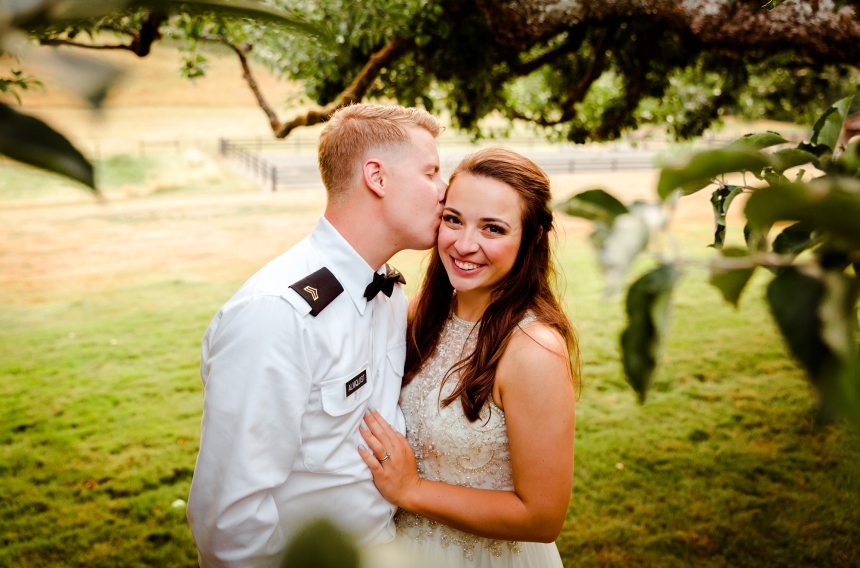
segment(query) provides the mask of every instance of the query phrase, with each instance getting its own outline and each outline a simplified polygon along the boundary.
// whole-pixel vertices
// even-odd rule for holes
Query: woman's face
[[[446,200],[438,236],[438,250],[453,288],[460,294],[470,294],[489,295],[511,270],[517,257],[522,235],[522,207],[518,193],[510,186],[495,179],[463,173],[458,175],[448,188]]]

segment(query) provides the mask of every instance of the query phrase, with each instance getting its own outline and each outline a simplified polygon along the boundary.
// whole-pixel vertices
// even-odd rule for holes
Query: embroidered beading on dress
[[[478,324],[459,319],[452,312],[443,327],[436,350],[413,379],[401,392],[400,404],[406,421],[407,438],[416,455],[420,478],[467,487],[500,490],[513,490],[512,467],[504,412],[490,399],[481,411],[479,419],[473,423],[467,419],[458,400],[441,409],[441,403],[456,387],[459,378],[456,373],[443,383],[443,378],[450,368],[474,350],[478,333]],[[441,547],[455,546],[462,548],[464,557],[473,561],[476,547],[482,547],[498,558],[506,548],[516,555],[520,552],[521,543],[483,538],[451,528],[419,515],[400,510],[395,518],[398,534],[418,540],[434,538],[439,530]],[[536,318],[529,316],[519,324],[524,326]]]

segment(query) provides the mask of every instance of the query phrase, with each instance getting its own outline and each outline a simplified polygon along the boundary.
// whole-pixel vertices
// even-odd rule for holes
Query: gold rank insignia
[[[317,289],[310,286],[307,286],[303,288],[303,289],[310,294],[313,300],[316,301],[318,300],[318,293]]]

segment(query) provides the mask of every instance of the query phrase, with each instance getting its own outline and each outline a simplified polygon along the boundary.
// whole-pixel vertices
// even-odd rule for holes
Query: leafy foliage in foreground
[[[697,153],[682,162],[664,167],[656,189],[662,203],[635,204],[623,212],[615,199],[600,190],[589,190],[558,206],[566,213],[595,221],[594,241],[611,290],[619,288],[632,261],[655,239],[667,236],[667,222],[650,223],[635,211],[653,211],[651,218],[669,217],[677,199],[715,185],[711,199],[716,227],[712,246],[722,252],[713,262],[710,282],[735,306],[759,266],[776,274],[768,287],[767,300],[775,321],[791,353],[803,366],[820,399],[820,418],[827,421],[842,413],[860,427],[860,358],[858,354],[858,300],[860,288],[860,139],[845,147],[845,124],[853,96],[837,101],[816,122],[811,139],[792,148],[777,133],[750,134],[721,149]],[[639,278],[629,289],[627,299],[628,327],[621,336],[622,357],[628,380],[643,402],[659,359],[656,355],[664,340],[670,296],[683,258],[661,255],[659,267]],[[747,221],[744,231],[747,248],[723,247],[727,214],[732,203],[741,194],[749,195],[744,211]],[[823,173],[807,180],[804,168],[789,178],[785,172],[801,165]],[[728,183],[726,174],[742,174],[741,182]],[[758,181],[747,183],[747,173]]]

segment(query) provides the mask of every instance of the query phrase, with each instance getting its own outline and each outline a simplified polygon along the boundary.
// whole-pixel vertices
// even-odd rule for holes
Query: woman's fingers
[[[391,448],[395,445],[390,433],[393,432],[388,424],[376,410],[371,406],[365,414],[364,420],[375,437],[387,448]]]
[[[358,449],[361,456],[371,471],[374,477],[378,474],[382,472],[383,469],[382,466],[371,451],[367,449],[364,445],[360,445]]]
[[[371,430],[362,424],[359,427],[360,433],[373,454],[378,459],[382,459],[389,450],[375,437]]]

